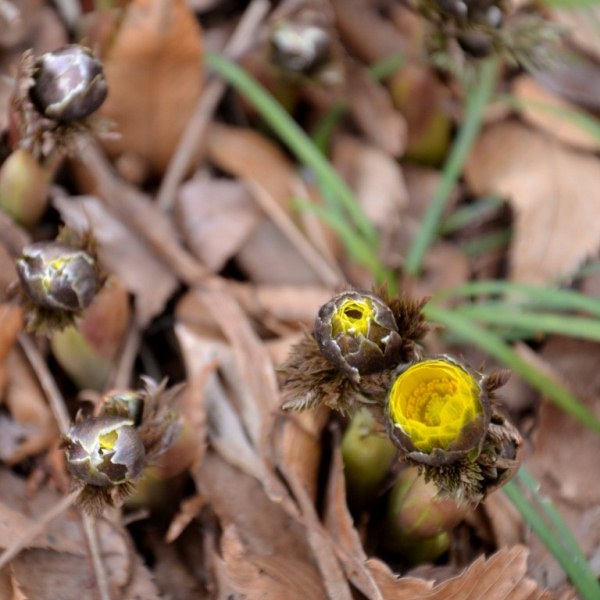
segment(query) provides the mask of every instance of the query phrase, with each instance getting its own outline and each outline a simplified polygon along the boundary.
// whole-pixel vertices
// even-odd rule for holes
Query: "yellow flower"
[[[349,298],[343,301],[332,317],[332,335],[335,337],[341,333],[349,333],[367,335],[370,324],[374,317],[372,304],[368,297],[364,297],[359,299]]]
[[[411,450],[429,454],[438,449],[442,451],[468,451],[478,445],[484,433],[484,423],[487,421],[480,386],[471,374],[461,366],[447,359],[424,360],[412,365],[399,375],[392,386],[388,398],[388,412],[395,432],[400,434]]]

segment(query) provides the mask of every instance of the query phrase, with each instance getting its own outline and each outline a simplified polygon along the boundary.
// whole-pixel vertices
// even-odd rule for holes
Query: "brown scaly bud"
[[[313,75],[331,59],[331,40],[327,31],[321,27],[311,24],[282,21],[274,29],[270,38],[271,55],[273,62],[286,70],[308,76]]]
[[[133,482],[140,476],[145,462],[145,450],[141,439],[130,419],[116,416],[106,415],[84,419],[72,426],[64,437],[63,443],[65,450],[68,468],[71,474],[85,485],[101,487],[114,486]]]
[[[381,413],[388,388],[395,376],[394,371],[400,366],[415,360],[420,356],[421,350],[418,342],[428,330],[422,314],[423,301],[414,301],[403,297],[389,298],[384,288],[372,292],[347,291],[337,295],[320,309],[315,323],[314,334],[293,347],[291,353],[279,370],[284,377],[283,386],[285,398],[282,408],[301,410],[324,404],[343,413],[351,413],[363,403]]]
[[[87,251],[59,242],[36,242],[25,247],[20,258],[16,262],[16,267],[25,299],[26,317],[28,329],[35,332],[46,333],[56,329],[61,329],[73,323],[75,317],[80,315],[89,305],[102,285],[102,281],[96,259]]]
[[[321,307],[315,322],[315,337],[324,356],[354,382],[358,383],[361,376],[384,370],[400,361],[401,340],[393,314],[388,305],[375,295],[367,292],[346,291],[338,295]]]
[[[39,112],[46,117],[61,123],[66,123],[86,118],[97,110],[103,103],[108,93],[108,89],[101,62],[93,54],[90,49],[73,43],[53,52],[45,53],[35,60],[32,76],[34,83],[29,90],[30,99]]]
[[[159,385],[148,378],[144,378],[144,388],[139,390],[112,390],[103,397],[99,415],[81,418],[74,424],[63,438],[68,468],[74,479],[74,484],[82,488],[77,503],[90,514],[100,514],[105,507],[119,504],[134,491],[134,485],[146,467],[153,465],[157,458],[170,448],[177,439],[181,428],[181,423],[171,406],[182,387],[178,385],[166,391],[166,380]]]

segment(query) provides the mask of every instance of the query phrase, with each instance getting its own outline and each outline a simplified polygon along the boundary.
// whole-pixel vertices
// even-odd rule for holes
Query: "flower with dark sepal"
[[[103,281],[97,261],[92,252],[57,241],[34,243],[24,247],[21,256],[15,263],[21,286],[23,302],[26,310],[26,318],[28,329],[33,332],[48,334],[54,330],[59,330],[71,324],[90,304],[102,285]]]
[[[367,292],[347,291],[338,295],[321,307],[315,322],[314,334],[321,351],[328,360],[354,382],[359,382],[362,375],[366,375],[387,369],[399,361],[402,342],[392,311],[378,296]]]
[[[477,379],[464,367],[449,357],[418,361],[401,371],[390,389],[387,400],[388,428],[391,437],[410,459],[420,463],[438,466],[455,462],[468,455],[475,456],[479,454],[491,413],[490,404]]]
[[[499,372],[488,376],[475,373],[451,358],[445,356],[414,363],[401,371],[389,390],[386,406],[387,427],[391,440],[402,450],[405,459],[421,468],[427,480],[434,480],[442,495],[477,504],[491,491],[509,480],[516,472],[520,463],[522,439],[517,430],[500,413],[493,403],[495,392],[506,380],[506,372]]]
[[[86,418],[74,424],[66,434],[63,441],[69,472],[85,485],[104,487],[120,485],[133,482],[140,476],[145,463],[145,448],[132,420],[118,416],[104,415],[103,416]]]
[[[61,123],[67,123],[88,117],[99,108],[107,97],[108,89],[101,62],[96,58],[90,49],[80,45],[72,44],[42,55],[35,59],[32,75],[34,84],[29,88],[29,97],[36,108],[43,116]]]

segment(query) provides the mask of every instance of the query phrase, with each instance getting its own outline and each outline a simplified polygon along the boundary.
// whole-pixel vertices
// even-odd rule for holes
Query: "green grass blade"
[[[473,344],[485,351],[521,376],[523,380],[535,387],[564,411],[598,434],[600,434],[600,420],[573,395],[557,382],[549,378],[545,374],[528,363],[497,335],[477,325],[470,319],[454,311],[442,308],[430,302],[423,310],[426,317],[446,327],[465,341]]]
[[[420,272],[426,251],[433,241],[438,230],[444,208],[453,189],[461,174],[469,154],[480,130],[485,109],[493,94],[499,66],[497,59],[489,59],[482,63],[479,82],[469,91],[466,105],[465,118],[443,170],[441,180],[429,205],[418,234],[411,245],[406,258],[405,269],[408,274],[416,275]]]
[[[548,500],[543,500],[531,484],[533,478],[521,468],[516,481],[509,482],[504,486],[503,491],[520,513],[535,533],[553,555],[569,577],[581,596],[585,600],[597,600],[600,596],[600,584],[573,536],[560,516]],[[517,481],[523,485],[535,501],[530,500],[520,488]]]
[[[521,328],[539,333],[564,335],[582,339],[600,341],[600,324],[598,320],[561,314],[550,314],[523,310],[500,303],[479,303],[460,307],[455,309],[457,313],[469,319],[500,326]]]
[[[457,209],[441,222],[438,232],[441,235],[448,235],[456,232],[465,227],[476,220],[481,219],[493,214],[504,204],[503,199],[493,197],[483,197],[472,203]]]
[[[588,297],[576,291],[541,287],[528,284],[491,280],[489,281],[473,282],[461,285],[435,294],[433,301],[456,297],[465,297],[481,295],[511,295],[519,297],[513,301],[518,305],[524,304],[528,306],[569,311],[583,311],[600,318],[600,299]]]
[[[306,134],[273,97],[252,77],[234,62],[218,54],[205,53],[206,64],[215,71],[249,101],[281,139],[301,162],[309,166],[315,173],[320,183],[333,193],[343,205],[355,226],[374,249],[378,242],[377,232],[364,213],[350,189]]]

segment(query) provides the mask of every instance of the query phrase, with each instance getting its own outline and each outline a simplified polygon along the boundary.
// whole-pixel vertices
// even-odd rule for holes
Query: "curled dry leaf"
[[[561,109],[576,110],[576,107],[554,95],[537,82],[532,77],[524,75],[516,79],[513,84],[513,94],[525,103],[521,112],[526,121],[555,137],[559,140],[582,150],[596,151],[600,150],[600,140],[581,127],[571,121],[559,112]]]
[[[511,254],[511,279],[533,283],[545,283],[569,275],[587,258],[596,253],[600,244],[600,220],[596,219],[600,208],[600,163],[597,157],[568,149],[553,138],[514,122],[502,122],[491,127],[480,136],[467,163],[465,175],[471,190],[478,195],[493,194],[507,198],[515,212],[515,231]]]
[[[152,171],[162,173],[166,168],[200,96],[202,87],[202,54],[201,31],[194,15],[184,0],[133,0],[129,5],[112,44],[104,51],[104,69],[110,92],[100,112],[104,117],[113,122],[121,137],[103,141],[110,155],[132,153],[143,159]]]
[[[78,198],[55,198],[54,204],[66,224],[80,234],[90,229],[98,243],[98,251],[102,265],[109,271],[116,274],[135,298],[136,308],[135,314],[139,325],[143,327],[152,318],[162,311],[168,299],[178,286],[178,281],[171,270],[153,254],[144,241],[124,225],[122,221],[112,214],[101,201],[94,197],[80,197]]]

